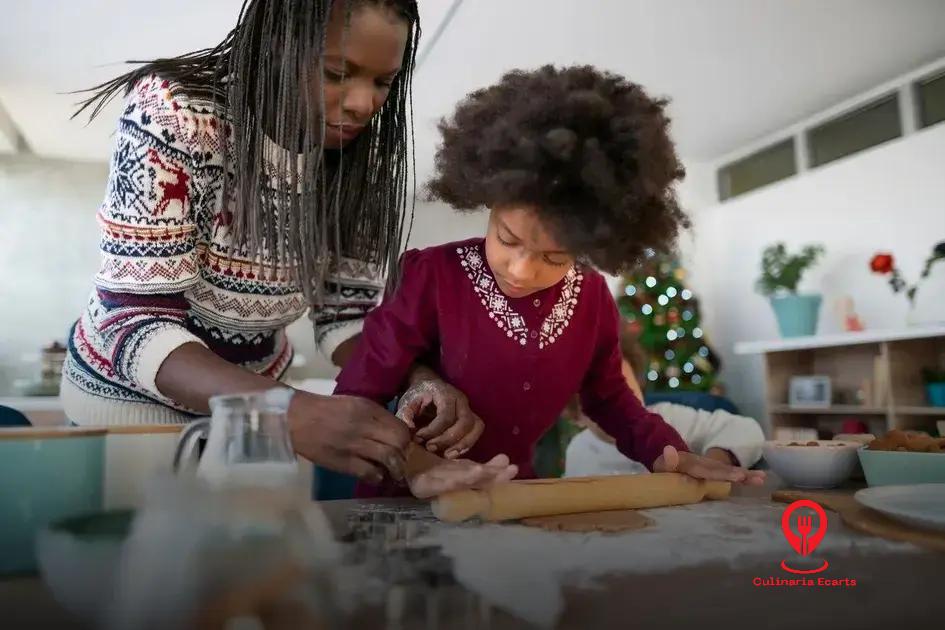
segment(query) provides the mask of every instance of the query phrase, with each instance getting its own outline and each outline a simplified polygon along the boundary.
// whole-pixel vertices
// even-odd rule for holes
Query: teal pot
[[[782,337],[796,337],[814,335],[817,329],[818,318],[822,299],[821,295],[801,295],[792,294],[769,298],[775,314]]]
[[[930,406],[939,407],[945,407],[945,381],[940,382],[934,382],[925,384],[928,403]]]

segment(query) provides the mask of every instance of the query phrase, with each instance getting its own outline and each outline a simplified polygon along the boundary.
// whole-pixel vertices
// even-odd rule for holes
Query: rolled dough
[[[616,533],[630,531],[644,528],[654,523],[651,519],[635,510],[614,510],[608,511],[532,517],[522,519],[520,523],[527,526],[553,531],[591,533],[589,532]]]

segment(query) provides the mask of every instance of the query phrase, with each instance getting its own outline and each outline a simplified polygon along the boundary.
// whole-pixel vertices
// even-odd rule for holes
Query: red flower
[[[894,259],[891,253],[879,253],[874,255],[870,262],[870,268],[874,273],[887,274],[893,271],[894,267]]]

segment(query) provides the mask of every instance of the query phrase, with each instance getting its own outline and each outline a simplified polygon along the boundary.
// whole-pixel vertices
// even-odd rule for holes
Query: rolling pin
[[[448,522],[459,522],[475,517],[488,521],[503,521],[529,517],[625,509],[648,508],[695,503],[707,499],[723,499],[729,496],[731,486],[730,482],[697,480],[679,473],[643,474],[513,481],[496,485],[484,490],[463,490],[446,493],[433,500],[432,511],[438,519]]]

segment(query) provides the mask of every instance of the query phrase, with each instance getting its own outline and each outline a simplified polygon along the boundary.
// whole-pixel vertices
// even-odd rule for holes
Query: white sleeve
[[[320,308],[311,308],[308,315],[315,325],[315,339],[317,348],[329,362],[338,346],[361,332],[366,314],[377,305],[382,295],[385,283],[376,266],[350,258],[343,258],[337,268],[326,278],[324,301]]]
[[[321,354],[330,362],[335,351],[342,343],[361,333],[364,322],[363,318],[339,322],[334,322],[317,326],[315,334],[317,347]]]
[[[564,477],[580,477],[625,474],[636,474],[648,472],[644,465],[628,458],[618,451],[616,446],[600,439],[589,430],[585,429],[573,438],[566,448]]]
[[[675,429],[694,452],[704,454],[710,448],[721,448],[733,453],[742,467],[749,467],[753,465],[761,458],[764,435],[762,429],[754,419],[737,415],[721,410],[710,412],[689,407],[670,403],[660,403],[650,407],[651,411],[658,414]]]

